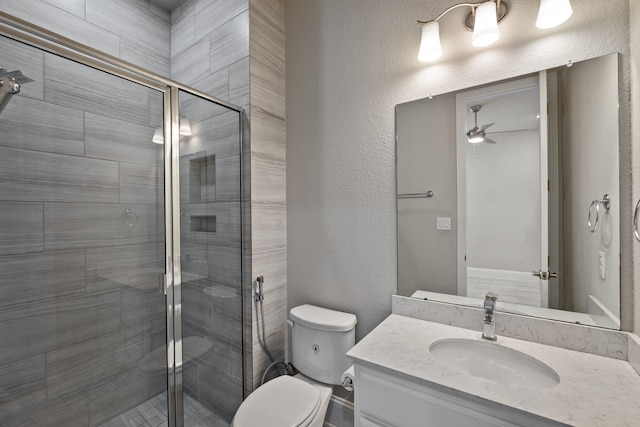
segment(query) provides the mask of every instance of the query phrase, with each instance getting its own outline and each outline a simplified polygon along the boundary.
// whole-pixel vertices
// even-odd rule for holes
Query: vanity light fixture
[[[464,21],[464,25],[468,30],[473,31],[472,44],[477,47],[487,46],[498,40],[499,36],[498,23],[502,21],[509,12],[510,6],[506,0],[493,0],[480,3],[461,3],[451,6],[431,21],[417,21],[422,24],[422,35],[420,49],[418,55],[418,60],[425,62],[429,62],[434,61],[440,57],[442,52],[440,43],[439,26],[439,20],[450,11],[462,7],[469,7],[471,10]]]
[[[500,35],[498,28],[497,5],[494,1],[488,1],[481,4],[475,8],[475,18],[472,41],[472,45],[476,47],[482,47],[490,45],[497,41],[499,39]],[[507,8],[502,18],[504,18],[508,10],[508,5]],[[506,1],[504,4],[507,5]]]
[[[422,31],[422,35],[418,58],[422,62],[430,62],[436,60],[441,56],[442,52],[439,33],[439,23],[434,20],[423,24]]]
[[[540,6],[536,22],[536,27],[543,29],[552,28],[561,24],[568,20],[572,16],[573,11],[569,0],[541,0]]]
[[[505,0],[491,0],[478,3],[460,3],[451,6],[431,21],[418,21],[422,26],[421,43],[417,59],[422,62],[431,62],[437,60],[442,53],[439,30],[439,20],[450,11],[462,7],[469,7],[471,10],[467,15],[464,21],[464,27],[473,32],[472,45],[476,47],[484,47],[492,44],[499,39],[500,35],[498,25],[507,15],[510,10],[510,4]],[[541,0],[536,26],[543,29],[555,27],[566,21],[572,14],[570,0]]]

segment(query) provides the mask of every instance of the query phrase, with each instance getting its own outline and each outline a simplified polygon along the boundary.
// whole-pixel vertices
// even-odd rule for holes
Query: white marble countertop
[[[454,370],[433,357],[429,350],[431,343],[444,338],[460,338],[481,340],[479,332],[451,326],[392,314],[346,354],[357,363],[372,367],[377,367],[415,381],[424,382],[426,386],[436,384],[456,394],[464,393],[570,425],[579,426],[627,426],[632,427],[640,425],[640,377],[626,361],[505,337],[498,337],[497,344],[526,353],[553,368],[561,378],[560,383],[552,388],[536,389],[512,385],[508,386],[473,377]]]

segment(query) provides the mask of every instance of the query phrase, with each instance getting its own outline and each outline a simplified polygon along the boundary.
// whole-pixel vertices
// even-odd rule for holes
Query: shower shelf
[[[199,203],[216,201],[216,155],[203,155],[196,153],[197,157],[189,161],[189,197],[191,203]]]
[[[199,215],[191,215],[190,218],[190,231],[198,232],[215,233],[217,228],[216,216],[212,215],[211,216]]]

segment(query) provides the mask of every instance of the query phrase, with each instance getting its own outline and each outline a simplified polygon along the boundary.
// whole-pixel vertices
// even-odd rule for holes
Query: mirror
[[[595,326],[619,329],[620,306],[619,111],[619,54],[611,54],[521,77],[396,105],[398,258],[398,294],[457,304],[481,306],[488,291],[498,294],[498,310]]]

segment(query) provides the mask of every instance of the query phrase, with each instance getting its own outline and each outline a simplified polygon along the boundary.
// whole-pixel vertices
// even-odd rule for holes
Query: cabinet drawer
[[[384,422],[369,414],[364,413],[360,413],[357,421],[356,425],[360,427],[396,427],[391,424]]]
[[[480,427],[545,426],[558,425],[528,414],[496,405],[484,405],[422,386],[376,371],[356,366],[356,427],[440,427],[445,426],[468,427]]]

